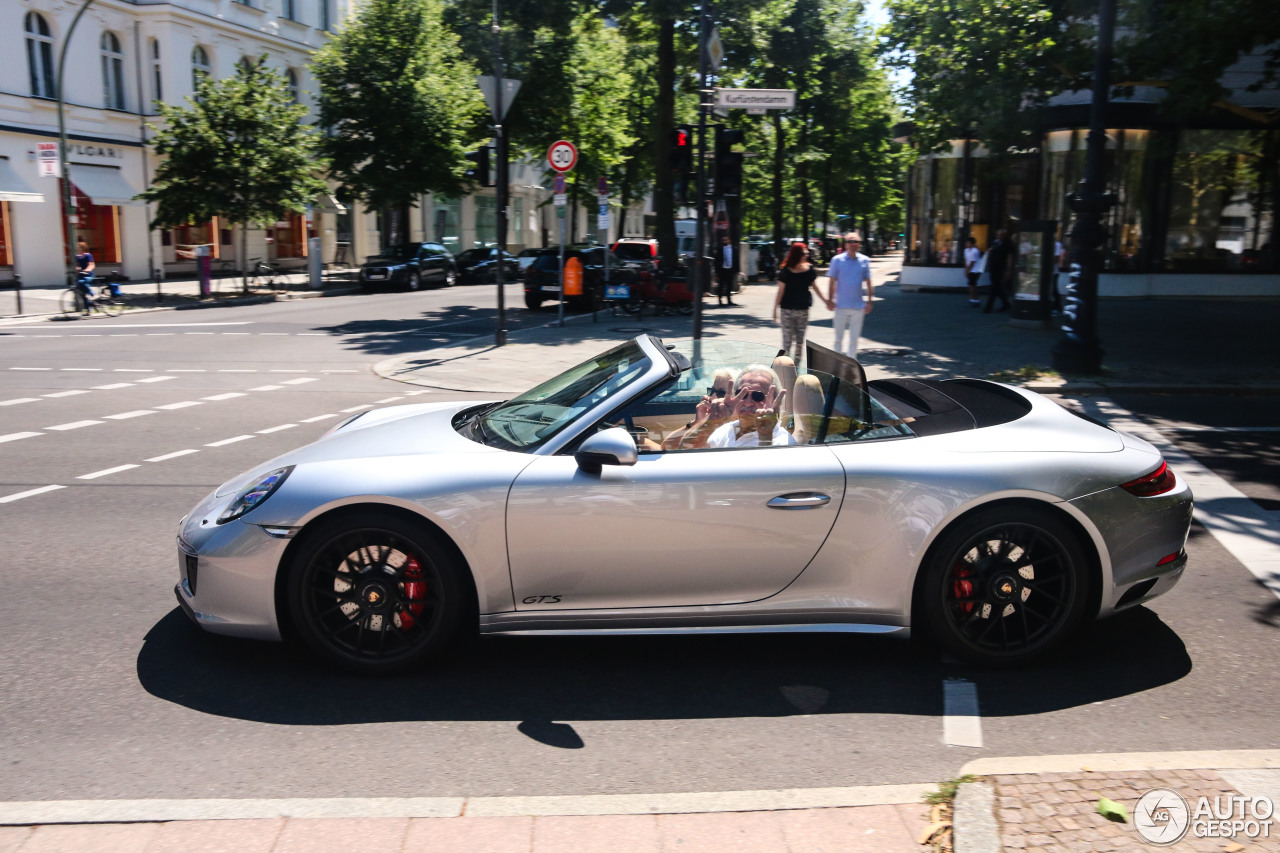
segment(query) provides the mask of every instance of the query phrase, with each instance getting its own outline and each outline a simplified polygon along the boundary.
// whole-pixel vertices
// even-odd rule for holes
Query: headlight
[[[279,487],[295,467],[291,465],[277,469],[259,478],[256,482],[239,492],[236,497],[219,516],[217,523],[221,524],[241,517],[266,501]]]

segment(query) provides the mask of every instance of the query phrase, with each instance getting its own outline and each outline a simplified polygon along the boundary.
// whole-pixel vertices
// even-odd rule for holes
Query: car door
[[[507,522],[510,569],[518,609],[590,609],[733,604],[763,599],[783,589],[804,570],[827,536],[842,503],[845,485],[844,471],[829,447],[817,445],[643,453],[634,467],[605,466],[599,474],[584,473],[570,454],[537,458],[519,474],[510,491]]]
[[[423,252],[424,280],[442,283],[446,280],[447,266],[447,260],[443,246],[436,244],[428,243],[423,245]]]

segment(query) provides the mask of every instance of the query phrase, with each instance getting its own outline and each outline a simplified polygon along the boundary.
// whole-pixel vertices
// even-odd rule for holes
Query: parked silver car
[[[972,662],[1023,663],[1062,643],[1082,622],[1129,608],[1169,590],[1182,575],[1193,496],[1150,444],[1078,416],[1035,394],[983,380],[866,380],[856,362],[810,345],[808,370],[770,372],[776,348],[711,340],[674,344],[643,336],[627,341],[509,401],[408,404],[368,411],[346,419],[321,439],[230,479],[180,522],[177,598],[187,615],[208,632],[271,640],[294,635],[331,663],[368,674],[400,670],[442,653],[460,633],[629,633],[819,631],[886,633],[925,626],[949,651]]]

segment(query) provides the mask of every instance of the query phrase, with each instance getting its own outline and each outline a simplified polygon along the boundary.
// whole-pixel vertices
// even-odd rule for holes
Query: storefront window
[[[86,242],[97,263],[121,263],[119,223],[119,209],[113,206],[97,205],[73,183],[71,196],[76,222],[76,240],[82,240]]]
[[[305,257],[306,231],[305,215],[301,214],[291,214],[277,223],[275,230],[275,250],[277,259]]]
[[[941,158],[935,161],[935,174],[932,206],[934,213],[931,260],[936,263],[947,264],[954,263],[959,257],[959,203],[961,183],[962,160],[955,158]]]
[[[217,217],[206,223],[191,225],[181,225],[173,228],[172,241],[175,246],[176,256],[180,259],[195,258],[195,247],[201,245],[212,245],[212,256],[216,258],[220,256],[217,225]]]
[[[1168,270],[1184,272],[1233,271],[1253,267],[1274,240],[1274,214],[1267,206],[1263,190],[1266,132],[1253,131],[1191,130],[1180,132],[1173,161],[1168,224],[1165,241],[1165,265]]]
[[[10,224],[9,202],[0,200],[0,266],[13,266],[13,257],[10,230]]]
[[[432,239],[446,246],[451,252],[456,253],[462,250],[460,243],[461,227],[461,200],[441,197],[435,197],[432,214]]]
[[[494,197],[478,195],[473,197],[474,205],[474,223],[475,245],[479,247],[496,245],[497,240],[496,225],[496,206]]]

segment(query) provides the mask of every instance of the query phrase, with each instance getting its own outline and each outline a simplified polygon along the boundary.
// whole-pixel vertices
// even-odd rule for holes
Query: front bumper
[[[404,283],[406,271],[402,266],[393,268],[362,268],[360,274],[360,283],[372,286]]]
[[[263,640],[281,640],[275,605],[275,581],[288,541],[269,535],[260,527],[237,520],[219,526],[195,545],[180,536],[178,542],[179,581],[174,590],[185,614],[203,629],[217,634]]]

